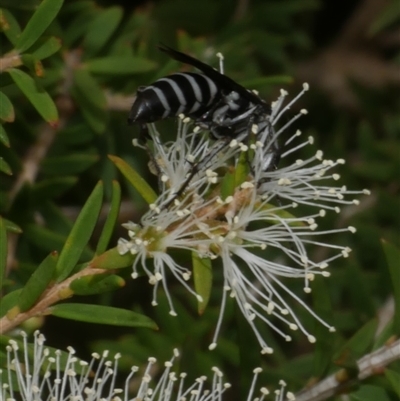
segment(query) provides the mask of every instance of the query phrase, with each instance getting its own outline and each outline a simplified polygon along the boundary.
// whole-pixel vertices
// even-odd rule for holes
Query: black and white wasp
[[[147,124],[170,117],[182,114],[193,119],[196,125],[203,129],[208,130],[214,139],[223,139],[228,143],[231,139],[247,140],[252,130],[253,125],[257,125],[259,129],[265,128],[269,122],[271,111],[270,106],[256,94],[210,66],[191,56],[163,45],[158,48],[177,61],[196,67],[202,73],[188,72],[176,73],[157,80],[148,86],[140,87],[131,108],[128,118],[128,124],[139,123],[141,128],[140,139],[144,143],[148,137]],[[275,167],[279,157],[279,151],[276,143],[271,146],[271,160],[267,162],[268,168]],[[197,172],[198,168],[192,171],[191,177]]]
[[[219,72],[210,66],[193,57],[165,46],[159,46],[159,49],[174,59],[183,63],[191,65],[199,69],[203,73],[192,73],[186,72],[176,73],[158,80],[151,85],[139,88],[128,118],[129,124],[136,123],[141,125],[142,133],[146,136],[147,128],[146,124],[182,114],[193,119],[198,126],[209,130],[214,139],[227,138],[236,138],[251,128],[252,125],[265,121],[270,113],[270,106],[255,93],[248,90],[227,76]]]

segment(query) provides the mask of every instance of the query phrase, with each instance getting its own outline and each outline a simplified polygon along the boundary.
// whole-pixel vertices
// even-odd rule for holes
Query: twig
[[[386,301],[378,310],[377,314],[378,320],[378,326],[376,330],[375,337],[376,338],[380,335],[389,322],[393,319],[395,312],[395,306],[394,297],[392,294]]]
[[[26,183],[31,184],[35,182],[42,159],[43,160],[52,144],[57,131],[64,126],[64,122],[61,118],[57,128],[53,128],[49,124],[44,125],[35,144],[29,149],[22,164],[21,172],[17,178],[9,194],[10,203],[12,203],[19,191]]]
[[[9,53],[0,58],[0,73],[4,72],[8,69],[16,67],[22,65],[22,62],[21,57],[19,53],[15,51],[13,51]]]
[[[400,360],[400,339],[391,344],[380,348],[373,352],[364,356],[356,362],[359,369],[358,380],[363,380],[373,375],[382,373],[387,365],[396,360]],[[326,378],[310,388],[303,390],[296,395],[296,401],[322,401],[340,392],[351,384],[345,370],[343,369]]]
[[[49,308],[54,304],[73,295],[73,291],[69,288],[71,283],[76,279],[90,275],[94,275],[108,273],[112,274],[112,270],[106,269],[92,268],[90,263],[86,268],[77,273],[60,283],[58,283],[47,289],[42,295],[40,299],[32,308],[25,312],[20,312],[17,306],[13,308],[4,316],[0,320],[0,334],[3,334],[18,326],[23,322],[33,317],[39,316],[51,313]]]
[[[135,95],[129,95],[127,96],[113,93],[106,89],[105,93],[107,102],[107,109],[113,111],[121,111],[125,112],[129,111],[131,107],[135,97]]]

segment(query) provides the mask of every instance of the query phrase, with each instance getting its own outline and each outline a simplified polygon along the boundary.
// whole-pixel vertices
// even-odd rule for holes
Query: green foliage
[[[4,282],[6,270],[7,254],[7,238],[6,225],[4,219],[0,217],[0,250],[2,250],[0,258],[0,286],[2,286]]]
[[[395,307],[395,311],[393,320],[394,330],[398,336],[400,333],[400,249],[396,247],[392,244],[382,241],[382,245],[384,250],[387,261],[387,265],[391,279],[391,282],[393,287],[393,291]]]
[[[19,36],[15,45],[17,50],[22,53],[29,49],[39,38],[45,31],[55,18],[60,10],[64,0],[43,0],[32,16],[24,29]]]
[[[10,69],[9,73],[14,82],[25,95],[43,118],[48,122],[54,125],[58,119],[58,113],[55,105],[53,101],[46,91],[43,90],[34,79],[24,72],[20,70],[16,69]]]
[[[153,190],[143,178],[130,166],[123,160],[115,156],[109,156],[115,165],[129,182],[140,194],[147,203],[153,203],[157,198],[157,196]]]
[[[219,313],[223,279],[221,265],[183,252],[178,257],[181,264],[192,269],[194,286],[203,299],[199,303],[169,276],[169,286],[178,317],[169,316],[168,296],[160,290],[158,308],[149,309],[152,289],[142,276],[133,282],[130,277],[134,254],[119,255],[116,241],[123,235],[119,225],[131,219],[139,224],[141,215],[156,198],[157,181],[149,171],[147,154],[130,143],[138,135],[138,126],[127,127],[127,114],[137,88],[172,72],[187,68],[157,52],[156,45],[162,42],[190,53],[217,68],[218,60],[214,55],[218,50],[224,53],[226,74],[249,88],[259,90],[261,97],[273,102],[282,85],[296,93],[305,59],[313,63],[313,75],[319,76],[318,58],[331,48],[328,42],[316,47],[313,24],[322,1],[250,1],[245,11],[239,7],[240,1],[171,0],[155,2],[152,7],[128,11],[110,1],[0,0],[1,67],[0,98],[0,312],[11,334],[13,319],[28,330],[26,318],[50,315],[67,320],[81,332],[81,350],[109,348],[112,353],[123,353],[122,369],[145,362],[150,355],[167,360],[176,345],[183,351],[182,365],[191,377],[203,375],[215,364],[226,371],[229,380],[248,382],[256,362],[264,368],[261,383],[273,389],[282,377],[293,392],[344,367],[354,386],[348,390],[351,401],[395,401],[400,395],[398,365],[390,365],[380,379],[359,380],[356,360],[400,336],[399,169],[400,140],[399,99],[391,81],[355,82],[337,68],[338,82],[352,82],[339,93],[329,92],[322,81],[300,102],[310,111],[302,129],[312,136],[328,158],[346,158],[348,163],[340,169],[342,184],[355,189],[370,188],[373,196],[362,200],[360,208],[346,207],[342,216],[327,216],[322,225],[358,227],[356,236],[332,235],[332,243],[347,244],[354,249],[349,258],[330,265],[332,278],[314,280],[312,295],[306,300],[321,318],[336,326],[336,333],[328,333],[325,327],[315,324],[316,345],[307,344],[301,333],[294,332],[291,344],[266,329],[263,334],[276,353],[261,357],[231,303],[227,306],[224,329],[216,351],[207,351]],[[391,1],[364,30],[363,38],[387,32],[399,21],[398,1]],[[227,198],[250,171],[244,156],[237,172],[225,174],[222,192]],[[159,123],[164,140],[173,140],[177,128],[174,120]],[[398,49],[380,60],[388,72],[400,58]],[[313,327],[313,320],[298,304],[292,308],[307,327]],[[52,318],[42,317],[40,330],[62,336],[52,324]],[[382,329],[378,322],[392,299],[396,308]],[[116,331],[102,333],[89,323],[112,325]],[[295,295],[304,300],[301,283],[289,283]],[[8,337],[0,337],[0,362],[4,365],[3,351]],[[341,38],[335,31],[332,40]],[[35,308],[48,302],[35,313]]]
[[[364,385],[360,387],[360,389],[350,395],[350,400],[353,401],[373,401],[377,400],[386,401],[390,401],[389,397],[384,389],[376,386],[368,385]]]
[[[4,93],[0,92],[0,119],[7,122],[13,122],[15,118],[15,114],[14,109],[12,104],[8,98]]]
[[[50,310],[52,315],[68,319],[86,322],[111,325],[115,326],[138,327],[157,329],[157,325],[152,320],[145,316],[131,311],[117,308],[98,305],[80,304],[76,303],[72,304],[64,303],[53,306]]]
[[[24,312],[32,307],[47,288],[50,282],[54,277],[58,256],[57,252],[53,252],[46,258],[43,261],[37,268],[26,283],[19,296],[18,305],[22,313]]]
[[[198,312],[200,315],[203,314],[206,308],[209,301],[210,296],[212,287],[212,266],[210,258],[200,258],[197,254],[193,253],[192,256],[193,278],[194,282],[194,286],[196,293],[202,297],[202,300],[198,302]]]
[[[57,280],[61,281],[68,277],[78,262],[84,249],[92,234],[99,214],[103,195],[103,187],[100,182],[95,188],[82,209],[67,239],[63,248],[60,253],[56,268],[57,272]]]

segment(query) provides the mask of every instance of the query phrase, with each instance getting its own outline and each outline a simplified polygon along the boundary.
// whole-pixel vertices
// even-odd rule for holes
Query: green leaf
[[[65,303],[56,305],[50,308],[51,314],[58,317],[80,321],[94,323],[128,327],[142,327],[157,330],[158,328],[154,321],[146,316],[128,310],[100,305],[74,304],[69,304]]]
[[[395,391],[399,398],[400,398],[400,373],[386,368],[385,371],[385,375],[388,380],[390,383],[394,391]]]
[[[0,90],[0,119],[7,122],[13,122],[15,118],[15,114],[13,106],[11,102],[7,96],[2,92]]]
[[[70,16],[75,14],[79,14],[88,10],[97,10],[97,5],[96,7],[92,0],[81,0],[77,2],[68,2],[64,5],[63,10],[63,15],[70,17]]]
[[[38,210],[41,214],[43,218],[48,229],[56,231],[62,234],[68,235],[71,230],[73,226],[73,222],[67,218],[64,211],[52,201],[47,200],[38,205]]]
[[[91,128],[97,133],[101,133],[105,130],[108,119],[108,113],[106,110],[107,101],[104,92],[97,82],[87,70],[80,69],[75,71],[74,76],[74,81],[75,85],[72,94],[80,106],[80,110],[83,116]]]
[[[132,254],[128,253],[124,255],[120,255],[117,248],[113,248],[94,258],[91,262],[91,267],[95,268],[104,269],[113,269],[124,268],[132,265],[135,257]]]
[[[393,326],[393,320],[390,320],[377,335],[375,339],[372,351],[374,351],[386,345],[387,341],[394,337]]]
[[[249,171],[249,156],[249,152],[241,152],[239,158],[237,166],[235,172],[235,189],[240,187],[241,184],[246,181]],[[249,151],[253,154],[253,149]]]
[[[24,287],[19,297],[18,304],[20,308],[21,312],[25,312],[32,307],[43,293],[48,286],[54,275],[56,265],[58,257],[57,252],[53,252],[47,256],[33,273]]]
[[[90,127],[95,133],[100,134],[104,132],[106,128],[108,121],[108,112],[104,109],[100,107],[92,102],[93,98],[86,93],[80,90],[75,86],[71,91],[72,94],[79,106],[79,109],[87,123]],[[105,97],[102,93],[99,99]]]
[[[6,268],[7,257],[8,251],[6,225],[3,218],[0,215],[0,289],[4,283]]]
[[[111,291],[122,288],[125,284],[125,280],[118,275],[114,275],[104,274],[100,275],[95,275],[85,276],[75,280],[70,284],[70,288],[75,294],[80,295],[89,295],[98,294]]]
[[[156,69],[157,64],[152,61],[142,58],[130,56],[110,56],[103,58],[99,58],[91,60],[86,63],[86,67],[90,72],[98,74],[125,75],[132,75],[146,72]]]
[[[88,22],[92,20],[98,13],[98,9],[94,7],[94,3],[91,2],[87,7],[69,15],[68,22],[63,32],[63,43],[66,48],[74,48],[78,45],[81,45],[82,36],[83,37],[87,31],[88,27]],[[65,18],[65,7],[63,7],[63,18]],[[75,2],[75,4],[82,3],[82,1],[78,2]]]
[[[230,172],[226,172],[223,177],[221,183],[221,197],[224,201],[228,196],[233,196],[235,189],[235,174]]]
[[[10,144],[8,136],[5,130],[3,125],[1,123],[0,125],[0,141],[4,146],[9,147],[10,147]]]
[[[95,154],[70,154],[66,156],[51,157],[47,157],[43,162],[41,166],[42,172],[50,175],[54,175],[58,176],[63,175],[78,174],[86,170],[94,164],[99,160],[99,156]]]
[[[2,368],[5,363],[4,363],[7,359],[7,355],[5,351],[6,348],[4,347],[0,347],[0,361],[4,361],[3,362],[2,366],[1,364]],[[2,338],[6,338],[5,336],[0,335],[0,345],[2,342]],[[9,339],[11,339],[10,337],[6,337]]]
[[[157,195],[145,180],[129,165],[123,160],[117,156],[109,155],[109,158],[115,165],[130,183],[140,194],[146,202],[150,204],[155,202],[157,198]]]
[[[313,366],[313,376],[318,377],[323,377],[331,363],[334,347],[334,334],[328,332],[326,327],[316,321],[316,327],[313,333],[317,339],[315,346]],[[317,315],[326,322],[333,322],[333,312],[330,298],[328,285],[325,279],[318,274],[312,284],[312,291],[314,310]]]
[[[21,52],[23,52],[30,48],[39,38],[55,18],[59,11],[63,3],[63,0],[43,0],[27,24],[25,28],[19,37],[16,44],[16,48]]]
[[[62,40],[56,37],[48,37],[50,38],[46,38],[43,42],[37,44],[33,50],[32,48],[32,54],[36,59],[41,60],[49,57],[59,51],[62,45],[61,41]]]
[[[35,224],[31,224],[26,226],[24,230],[25,235],[27,239],[34,244],[39,248],[47,252],[51,252],[55,250],[60,251],[63,247],[67,240],[67,236],[60,234],[49,229]],[[87,260],[93,258],[93,252],[86,246],[81,257]]]
[[[107,214],[107,218],[102,231],[96,250],[96,254],[99,255],[105,252],[106,250],[114,230],[115,225],[118,219],[120,205],[121,199],[121,191],[119,183],[116,181],[112,181],[112,196],[109,209]]]
[[[384,7],[381,8],[379,14],[375,15],[373,20],[369,27],[368,32],[369,36],[373,36],[375,35],[384,29],[389,27],[390,25],[394,25],[399,20],[400,16],[400,9],[398,1],[394,0],[386,3]]]
[[[397,247],[392,244],[382,240],[382,245],[386,258],[387,262],[387,266],[390,274],[395,304],[395,313],[394,318],[393,327],[395,334],[400,335],[400,251]]]
[[[91,236],[98,218],[102,203],[103,193],[103,184],[99,182],[89,197],[76,220],[76,221],[61,252],[57,265],[57,281],[60,282],[66,278],[67,278],[78,262],[85,247]]]
[[[281,220],[283,220],[289,225],[292,227],[304,227],[305,225],[304,221],[299,221],[297,217],[286,210],[281,209],[275,205],[267,203],[266,203],[262,205],[261,210],[271,210],[271,216],[269,220],[268,219],[268,224],[279,224]],[[275,219],[274,216],[275,215],[281,219]]]
[[[1,0],[1,5],[4,7],[15,8],[21,10],[34,10],[39,5],[41,0],[17,0],[19,1],[11,0]]]
[[[102,110],[103,112],[106,108],[107,102],[104,92],[95,79],[91,75],[87,70],[79,69],[74,72],[74,82],[81,95],[93,106]]]
[[[16,84],[32,104],[39,113],[44,119],[46,121],[53,125],[56,125],[58,121],[58,114],[57,109],[53,101],[46,91],[38,87],[38,86],[34,79],[24,72],[18,69],[11,69],[7,70]]]
[[[7,175],[12,175],[12,171],[10,166],[9,165],[4,159],[0,157],[0,172],[1,172]]]
[[[37,202],[42,200],[51,199],[58,197],[73,187],[77,183],[78,179],[77,177],[59,177],[55,178],[51,178],[42,180],[32,186],[32,195],[33,199]]]
[[[88,27],[88,31],[82,45],[85,49],[85,55],[89,58],[98,53],[107,42],[115,31],[122,20],[123,15],[123,11],[121,7],[114,6],[101,11],[90,23]]]
[[[22,229],[16,224],[9,220],[3,218],[3,221],[5,225],[7,231],[18,234],[22,233]]]
[[[350,283],[357,288],[357,291],[350,291],[349,296],[354,309],[358,311],[358,316],[360,319],[365,321],[374,317],[376,314],[375,307],[371,295],[366,287],[365,278],[362,269],[358,265],[353,262],[351,262],[346,270],[347,283]]]
[[[10,42],[15,46],[16,44],[21,31],[20,27],[17,21],[14,17],[10,12],[9,10],[5,9],[1,9],[0,12],[0,23],[1,29],[7,37]]]
[[[108,116],[109,116],[108,112],[103,112],[99,109],[94,109],[86,104],[80,99],[78,102],[81,106],[81,112],[85,120],[92,130],[97,134],[102,134],[106,130],[108,122]]]
[[[196,293],[202,297],[202,301],[198,301],[198,313],[203,314],[206,308],[209,301],[212,285],[212,268],[211,259],[207,258],[200,258],[197,252],[192,252],[192,256],[193,274],[194,284]]]
[[[365,354],[372,346],[378,325],[377,319],[373,319],[368,322],[349,339],[334,356],[335,362],[338,366],[344,367],[352,371],[356,374],[358,373],[358,368],[356,362],[356,360]]]
[[[57,138],[61,140],[64,145],[72,145],[72,148],[79,147],[81,145],[85,145],[92,141],[95,137],[95,136],[92,130],[88,129],[86,122],[80,122],[76,121],[73,125],[67,127],[60,131]]]
[[[11,309],[15,306],[16,306],[18,301],[19,295],[21,293],[22,289],[18,289],[18,290],[13,291],[0,298],[0,317],[4,316]]]
[[[357,391],[352,393],[348,395],[350,401],[391,401],[385,390],[381,387],[370,385],[362,385]]]

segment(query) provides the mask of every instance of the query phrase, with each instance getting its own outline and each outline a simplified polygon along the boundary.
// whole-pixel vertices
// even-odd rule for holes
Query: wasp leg
[[[270,133],[264,140],[263,144],[264,148],[268,146],[270,148],[268,152],[264,156],[263,165],[262,169],[267,172],[268,171],[272,171],[277,169],[281,154],[281,150],[277,139],[275,136],[275,131],[268,121],[264,128],[268,128]]]
[[[232,125],[245,119],[248,117],[252,120],[253,123],[254,121],[253,114],[257,107],[258,106],[254,106],[254,107],[239,115],[232,119],[227,119],[223,121],[221,121],[220,125],[223,126]]]
[[[140,129],[139,136],[138,140],[140,144],[145,145],[146,145],[147,141],[151,140],[151,136],[150,138],[148,127],[146,123],[144,123],[140,125]]]

